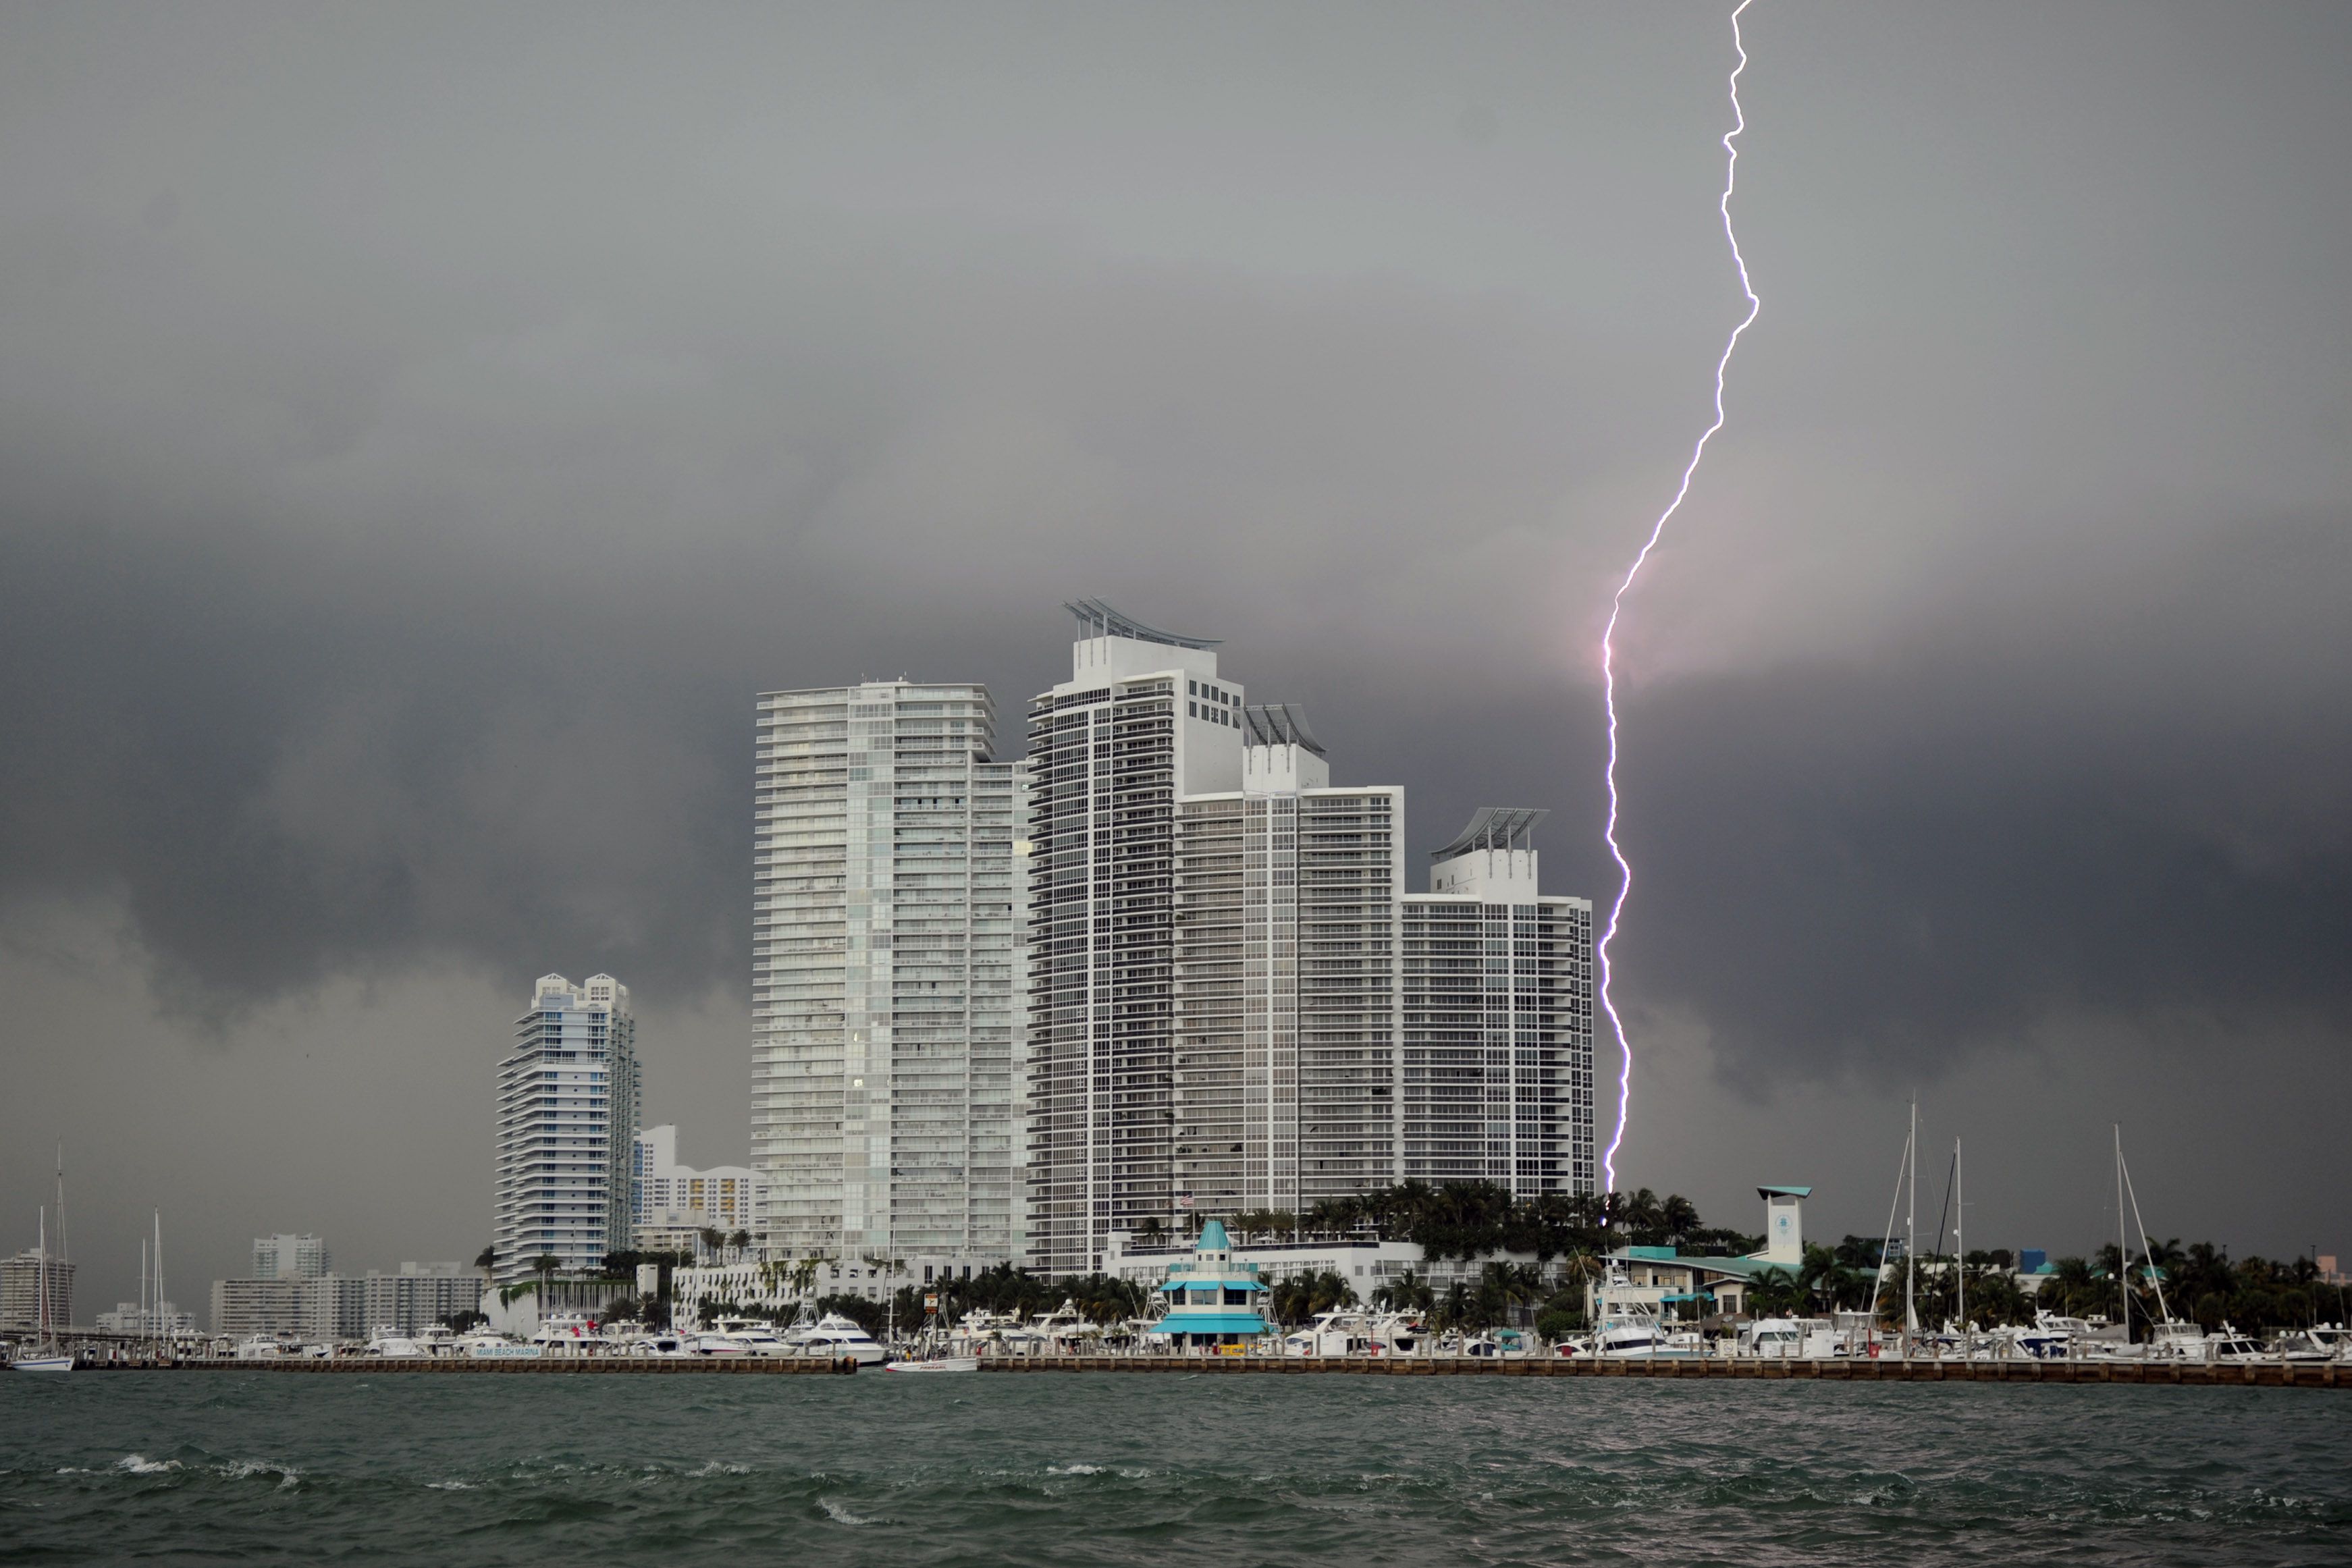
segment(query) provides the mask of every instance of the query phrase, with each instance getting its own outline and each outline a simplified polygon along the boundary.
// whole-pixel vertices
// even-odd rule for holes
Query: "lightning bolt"
[[[1748,308],[1746,315],[1731,331],[1715,371],[1714,420],[1698,438],[1672,501],[1659,516],[1615,592],[1601,647],[1607,727],[1606,777],[1608,805],[1604,839],[1621,874],[1621,883],[1596,952],[1601,973],[1600,997],[1621,1051],[1620,1095],[1616,1125],[1603,1157],[1604,1191],[1615,1191],[1614,1159],[1623,1139],[1630,1105],[1631,1045],[1612,995],[1610,953],[1632,885],[1633,869],[1616,835],[1621,806],[1617,779],[1619,721],[1616,705],[1613,638],[1627,593],[1687,495],[1708,443],[1725,423],[1724,392],[1727,370],[1740,338],[1758,318],[1761,301],[1753,289],[1731,219],[1729,204],[1736,186],[1737,139],[1746,129],[1737,84],[1748,63],[1738,19],[1753,0],[1739,0],[1730,16],[1737,61],[1727,81],[1735,124],[1721,141],[1727,154],[1727,178],[1719,206],[1725,233]]]

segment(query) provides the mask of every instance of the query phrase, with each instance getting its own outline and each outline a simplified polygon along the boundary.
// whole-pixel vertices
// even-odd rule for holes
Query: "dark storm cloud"
[[[1686,1000],[1706,1017],[1742,1078],[1851,1070],[1895,1084],[1957,1070],[1974,1048],[2022,1039],[2052,1014],[2187,1015],[2225,1039],[2322,1024],[2340,1040],[2352,1030],[2352,690],[2340,608],[2352,593],[2352,527],[2334,519],[2251,524],[2171,559],[2063,575],[2027,597],[1888,649],[1877,663],[1694,680],[1658,696],[1630,751],[1631,822],[1648,876],[1622,956],[1647,998]]]
[[[1063,667],[1061,599],[1098,593],[1151,621],[1217,635],[1251,695],[1307,703],[1345,779],[1405,784],[1417,859],[1481,803],[1545,805],[1548,881],[1603,897],[1593,645],[1610,587],[1706,416],[1706,373],[1738,302],[1717,227],[1726,8],[1110,12],[1039,7],[587,14],[518,7],[333,12],[190,7],[16,11],[0,36],[0,936],[38,954],[62,899],[120,919],[137,984],[234,1045],[243,1019],[347,982],[464,970],[503,985],[584,960],[654,998],[745,992],[751,695],[873,674],[987,679],[1007,720]],[[2083,1016],[2294,1040],[2305,1078],[2329,1075],[2345,1042],[2352,689],[2345,444],[2352,332],[2337,277],[2352,232],[2344,17],[2304,9],[1811,7],[1751,6],[1739,222],[1766,306],[1732,371],[1731,421],[1625,623],[1627,838],[1640,871],[1622,973],[1640,1028],[1696,1018],[1727,1082],[1911,1081]]]

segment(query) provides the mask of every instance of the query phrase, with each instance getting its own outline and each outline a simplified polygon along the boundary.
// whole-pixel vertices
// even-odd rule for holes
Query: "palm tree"
[[[1788,1316],[1801,1309],[1805,1303],[1806,1292],[1794,1275],[1783,1268],[1768,1268],[1751,1277],[1746,1294],[1748,1309],[1752,1317]]]
[[[2110,1286],[2096,1277],[2090,1263],[2081,1257],[2057,1259],[2042,1290],[2045,1294],[2054,1292],[2054,1304],[2058,1311],[2074,1316],[2098,1311],[2102,1304],[2112,1305],[2113,1297]]]
[[[1386,1311],[1429,1312],[1434,1304],[1434,1294],[1425,1279],[1409,1269],[1391,1282],[1377,1288],[1372,1294],[1373,1304]]]
[[[553,1275],[561,1267],[562,1260],[552,1253],[542,1253],[532,1260],[531,1268],[540,1277],[539,1297],[543,1314],[550,1293],[548,1289]]]
[[[1536,1267],[1505,1262],[1489,1262],[1482,1271],[1480,1292],[1496,1317],[1519,1318],[1519,1309],[1531,1305],[1544,1297],[1540,1272]]]
[[[751,1246],[751,1236],[747,1228],[738,1228],[728,1237],[729,1245],[739,1257]]]
[[[716,1228],[703,1228],[697,1232],[698,1239],[706,1255],[716,1254],[725,1244],[726,1239],[725,1233]]]

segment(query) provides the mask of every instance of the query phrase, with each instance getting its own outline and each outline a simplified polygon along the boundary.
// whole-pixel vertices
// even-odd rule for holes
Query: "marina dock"
[[[2346,1364],[2268,1362],[2200,1364],[2091,1360],[1951,1360],[1882,1358],[1832,1361],[1749,1358],[1505,1358],[1433,1356],[1360,1357],[1022,1355],[983,1357],[980,1371],[992,1374],[1108,1373],[1237,1375],[1469,1376],[1931,1383],[1937,1382],[2068,1385],[2094,1384],[2249,1387],[2352,1388]],[[291,1357],[278,1360],[198,1359],[160,1364],[95,1364],[84,1369],[248,1372],[320,1375],[839,1375],[857,1371],[854,1363],[800,1357],[650,1358],[614,1356],[398,1359]]]

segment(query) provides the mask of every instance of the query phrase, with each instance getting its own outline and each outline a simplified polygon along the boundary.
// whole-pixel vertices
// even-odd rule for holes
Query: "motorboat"
[[[2352,1341],[2347,1341],[2347,1332],[2340,1324],[2313,1324],[2283,1336],[2274,1346],[2274,1353],[2284,1362],[2305,1364],[2326,1363],[2352,1359]]]
[[[598,1322],[581,1312],[554,1313],[541,1323],[530,1337],[529,1343],[539,1348],[541,1354],[582,1355],[598,1353],[610,1348],[610,1343]]]
[[[1739,1357],[1812,1361],[1834,1359],[1851,1354],[1846,1335],[1829,1320],[1781,1316],[1762,1318],[1741,1327],[1736,1342],[1736,1353]]]
[[[827,1313],[812,1325],[795,1328],[784,1338],[793,1354],[835,1360],[852,1359],[860,1366],[881,1365],[887,1361],[887,1353],[857,1322],[838,1313]]]
[[[1286,1335],[1281,1342],[1281,1354],[1289,1356],[1361,1356],[1381,1354],[1384,1349],[1370,1321],[1360,1312],[1337,1308],[1317,1315],[1307,1326]]]
[[[280,1335],[257,1333],[236,1343],[233,1358],[238,1361],[271,1361],[301,1354],[302,1347],[298,1343]]]
[[[683,1348],[690,1354],[708,1357],[742,1357],[751,1354],[749,1346],[733,1335],[718,1333],[706,1333],[687,1337]]]
[[[755,1320],[730,1317],[719,1319],[717,1325],[718,1335],[740,1346],[743,1354],[762,1357],[779,1357],[792,1354],[790,1348],[770,1324]]]
[[[2235,1330],[2225,1321],[2217,1333],[2204,1340],[2205,1360],[2210,1363],[2245,1363],[2271,1359],[2261,1344],[2253,1336]]]
[[[374,1329],[362,1354],[366,1355],[392,1359],[421,1359],[429,1357],[433,1353],[417,1339],[403,1332],[394,1325],[381,1325]]]
[[[1591,1354],[1601,1359],[1650,1358],[1696,1358],[1704,1354],[1695,1332],[1678,1333],[1668,1327],[1656,1297],[1645,1288],[1633,1288],[1624,1270],[1613,1270],[1594,1290],[1596,1326],[1590,1336]]]

